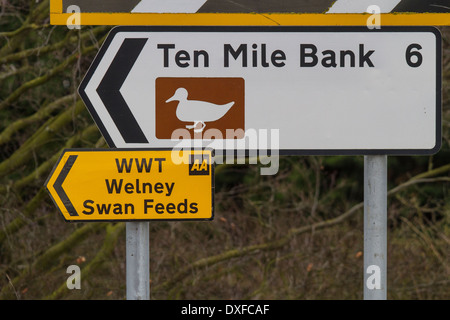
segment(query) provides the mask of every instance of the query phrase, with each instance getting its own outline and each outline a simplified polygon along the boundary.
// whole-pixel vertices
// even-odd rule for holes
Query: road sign
[[[116,149],[98,150],[75,149],[65,150],[47,181],[46,186],[53,200],[66,221],[110,221],[175,220],[212,220],[213,214],[214,171],[212,150],[192,150],[188,152],[176,152],[169,150],[122,150]]]
[[[89,25],[356,25],[363,26],[367,24],[368,15],[362,13],[382,13],[382,25],[448,25],[450,21],[450,11],[447,0],[317,0],[313,1],[289,0],[284,1],[274,0],[259,1],[247,0],[222,1],[218,0],[132,0],[128,1],[114,0],[51,0],[50,14],[51,24],[60,25],[72,24]],[[368,8],[374,5],[378,6],[375,12]]]
[[[80,85],[79,92],[110,147],[149,147],[168,148],[209,147],[219,151],[247,151],[267,149],[277,149],[281,155],[342,154],[431,154],[439,151],[441,136],[441,38],[438,30],[431,27],[394,27],[371,30],[361,27],[117,27],[112,30]]]

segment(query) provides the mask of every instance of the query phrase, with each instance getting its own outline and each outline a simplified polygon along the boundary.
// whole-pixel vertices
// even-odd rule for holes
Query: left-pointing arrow
[[[148,142],[145,136],[120,91],[121,87],[125,81],[135,62],[139,56],[144,46],[148,39],[144,38],[133,38],[129,39],[125,39],[115,56],[112,62],[99,85],[97,91],[100,97],[126,143],[146,143]]]
[[[78,156],[76,155],[70,155],[54,184],[53,187],[67,210],[70,216],[78,216],[78,214],[76,210],[67,195],[62,186],[68,174],[76,160]]]

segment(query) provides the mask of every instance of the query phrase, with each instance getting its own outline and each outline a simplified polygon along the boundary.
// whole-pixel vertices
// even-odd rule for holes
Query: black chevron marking
[[[149,143],[119,90],[123,84],[148,39],[146,38],[129,38],[124,40],[122,44],[99,85],[97,91],[106,108],[123,138],[126,143]]]
[[[450,4],[449,0],[402,0],[391,12],[425,12],[442,13],[446,13],[450,12]]]
[[[81,12],[113,12],[117,13],[122,12],[130,12],[141,0],[129,0],[125,1],[121,0],[108,0],[104,1],[94,0],[63,0],[63,11],[67,12],[68,7],[71,5],[76,5],[80,8]]]
[[[58,195],[66,208],[70,216],[78,216],[78,214],[75,209],[73,205],[65,192],[62,186],[63,183],[76,160],[78,156],[76,155],[69,156],[69,157],[55,182],[53,186]]]
[[[198,13],[248,13],[252,12],[261,13],[266,13],[273,12],[280,13],[284,12],[303,13],[324,13],[337,0],[286,0],[282,1],[278,0],[207,0],[203,6],[199,8]],[[103,1],[81,0],[63,0],[63,11],[66,12],[69,5],[75,5],[79,6],[82,12],[99,12],[120,13],[130,12],[142,1],[136,0],[107,0]],[[429,12],[438,13],[450,13],[450,6],[448,0],[402,0],[391,12],[408,12],[425,13]],[[377,4],[376,0],[372,4]]]

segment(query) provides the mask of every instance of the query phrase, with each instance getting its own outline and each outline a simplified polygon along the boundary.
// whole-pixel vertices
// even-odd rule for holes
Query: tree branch
[[[72,93],[56,100],[50,103],[44,107],[40,108],[37,112],[30,116],[25,118],[21,118],[12,123],[0,133],[0,145],[5,143],[10,140],[12,135],[19,131],[19,130],[36,122],[42,120],[50,115],[54,111],[63,105],[72,101],[75,99],[75,95],[76,94]]]
[[[29,81],[24,84],[11,93],[7,98],[0,102],[0,110],[8,106],[13,102],[17,100],[23,93],[30,89],[40,85],[46,82],[54,76],[66,70],[68,66],[78,59],[80,54],[79,52],[75,52],[64,61],[49,71],[44,75]],[[95,45],[83,48],[81,54],[86,54],[96,49]]]
[[[111,254],[114,249],[119,236],[125,229],[125,223],[119,223],[115,224],[106,224],[106,235],[101,249],[98,251],[96,255],[88,265],[81,270],[81,274],[80,278],[85,279],[89,277],[91,273],[101,266],[104,262],[108,261],[108,258]],[[43,299],[48,300],[54,300],[59,298],[69,291],[66,284],[65,281],[60,287],[51,294]]]
[[[217,255],[201,259],[191,264],[177,272],[172,278],[161,284],[153,288],[153,291],[166,290],[181,281],[195,270],[203,269],[218,263],[235,258],[264,251],[268,251],[281,248],[286,245],[295,237],[304,233],[329,227],[334,226],[345,221],[351,217],[357,212],[364,208],[364,202],[360,202],[344,213],[334,218],[311,224],[311,225],[298,228],[293,228],[288,231],[286,235],[276,240],[269,242],[260,244],[252,245],[246,247],[230,250]],[[442,173],[450,171],[450,165],[447,165],[418,175],[405,182],[388,192],[388,197],[412,185],[421,183],[442,182],[448,182],[449,178],[445,177],[432,179],[425,179],[434,176],[438,173]]]
[[[47,142],[47,141],[72,120],[73,116],[78,114],[86,110],[83,102],[79,100],[74,107],[67,110],[54,119],[51,119],[41,127],[42,129],[37,132],[24,144],[7,159],[0,163],[0,177],[7,175],[30,159],[32,156],[34,151]]]

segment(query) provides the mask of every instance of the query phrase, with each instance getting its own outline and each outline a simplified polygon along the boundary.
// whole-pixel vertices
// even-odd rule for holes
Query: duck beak
[[[168,103],[175,100],[175,95],[170,98],[166,100],[166,103]]]

